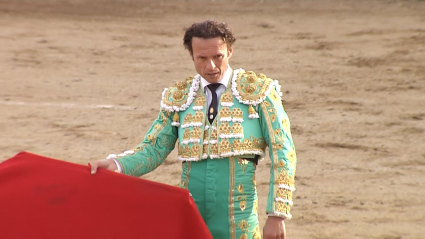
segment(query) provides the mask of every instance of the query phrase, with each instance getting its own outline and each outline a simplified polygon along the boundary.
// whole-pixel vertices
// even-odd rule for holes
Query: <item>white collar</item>
[[[228,87],[227,86],[229,82],[232,71],[232,70],[229,64],[226,71],[223,76],[223,78],[217,83],[220,83],[224,85],[224,87]],[[212,83],[210,83],[202,77],[201,78],[202,87],[205,89],[205,87]]]

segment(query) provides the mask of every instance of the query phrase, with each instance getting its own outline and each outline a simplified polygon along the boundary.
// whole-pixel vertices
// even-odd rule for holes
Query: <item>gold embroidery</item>
[[[267,112],[267,110],[265,104],[261,104],[262,110],[263,110],[269,132],[270,140],[272,142],[269,142],[273,145],[276,143],[275,140],[273,128],[272,123]],[[275,165],[278,161],[277,149],[276,148],[272,148],[272,152],[270,156],[270,157],[272,161],[272,165]],[[276,175],[278,174],[278,169],[274,167],[272,174],[274,178],[273,181],[277,180],[276,179]],[[273,195],[275,195],[277,188],[278,184],[274,183],[273,188]],[[273,199],[273,203],[272,208],[276,208],[276,203]]]
[[[258,215],[258,199],[257,199],[255,200],[254,201],[253,206],[253,210],[255,215]]]
[[[279,160],[278,165],[280,167],[284,167],[285,165],[285,164],[284,160]]]
[[[201,106],[203,107],[205,105],[206,101],[204,97],[202,96],[198,96],[195,102],[195,106],[199,107]]]
[[[229,107],[224,107],[220,110],[219,115],[219,117],[222,118],[227,118],[231,117],[231,113]]]
[[[238,227],[242,230],[246,230],[249,226],[249,225],[246,220],[242,220],[238,223]]]
[[[183,90],[186,89],[188,85],[187,81],[178,81],[175,83],[175,87],[179,90]]]
[[[190,124],[192,120],[192,114],[190,113],[188,113],[185,118],[183,124]]]
[[[193,117],[193,119],[192,117],[193,122],[200,123],[202,123],[204,119],[204,115],[203,112],[199,111],[197,111]]]
[[[203,144],[203,152],[204,154],[208,154],[208,146],[210,145],[206,144]]]
[[[245,74],[245,76],[248,82],[252,83],[258,80],[258,78],[256,74],[254,73],[256,72],[251,71],[247,71]]]
[[[277,195],[276,193],[277,197],[278,197],[291,200],[292,198],[292,192],[288,190],[283,188],[279,188],[277,191]]]
[[[245,91],[250,94],[254,93],[256,91],[257,87],[255,84],[252,83],[250,84],[245,87]]]
[[[199,157],[201,152],[201,146],[199,144],[195,144],[192,146],[191,153],[191,157]]]
[[[186,167],[186,171],[184,177],[185,175],[184,179],[182,176],[182,180],[180,186],[181,188],[188,189],[189,174],[191,166],[191,162],[186,162],[182,164],[183,172],[185,167]]]
[[[244,119],[243,118],[243,111],[239,108],[233,108],[231,113],[232,117],[232,118],[240,120]]]
[[[246,234],[242,234],[239,239],[248,239],[248,235]]]
[[[253,174],[252,181],[255,188],[256,186],[255,174]]]
[[[241,211],[244,211],[246,208],[246,201],[241,201],[240,203],[240,207]]]
[[[223,122],[223,124],[222,122],[219,128],[220,134],[222,134],[227,135],[231,133],[231,128],[227,122]]]
[[[175,93],[171,95],[173,96],[171,96],[173,100],[178,101],[183,99],[184,95],[183,91],[179,90],[175,92],[173,92]]]
[[[229,140],[227,139],[223,139],[220,143],[220,154],[225,154],[230,152],[231,151],[230,144]]]
[[[261,239],[261,234],[259,225],[257,225],[254,230],[253,232],[252,230],[253,234],[252,239]]]
[[[296,154],[295,150],[291,149],[287,154],[286,156],[294,167],[295,164],[296,162]]]
[[[225,93],[223,94],[222,94],[221,98],[221,102],[226,103],[232,103],[233,101],[233,97],[231,93]]]
[[[265,76],[260,79],[256,76],[254,72],[249,72],[239,71],[236,81],[237,85],[236,87],[242,100],[245,101],[256,101],[264,97],[266,92],[270,86],[273,81]]]
[[[218,138],[217,134],[217,130],[215,129],[214,129],[211,131],[211,135],[210,139],[215,140],[219,139]]]
[[[243,193],[243,191],[244,189],[242,184],[240,183],[237,188],[237,189],[239,193]]]
[[[276,119],[276,114],[272,114],[271,117],[272,122],[274,122]]]
[[[279,202],[275,202],[276,206],[276,211],[287,214],[287,215],[291,214],[289,213],[290,211],[290,205],[288,205],[288,204],[284,202],[278,201]]]
[[[200,139],[202,135],[202,132],[200,128],[198,127],[194,127],[194,128],[191,132],[191,138],[194,139]]]
[[[249,161],[245,159],[239,158],[238,157],[238,162],[240,165],[242,169],[242,173],[244,174],[247,167],[248,167],[247,163],[248,165]],[[239,143],[241,142],[237,140],[233,142],[234,144],[232,145],[235,145],[235,142],[239,142]]]
[[[184,133],[183,134],[183,141],[191,139],[190,138],[191,133],[189,129],[185,129]]]
[[[277,180],[276,180],[278,184],[282,184],[287,185],[291,187],[294,187],[294,175],[289,176],[287,172],[283,169],[281,169],[278,175]]]
[[[229,160],[230,175],[229,180],[230,178],[229,185],[229,210],[230,230],[230,235],[231,239],[235,239],[236,237],[236,230],[234,214],[234,198],[235,178],[235,159],[231,156]]]
[[[210,155],[218,155],[218,149],[217,144],[211,144],[210,147]]]
[[[243,129],[241,124],[239,123],[234,123],[232,127],[231,128],[233,134],[237,134],[239,135],[243,134]]]

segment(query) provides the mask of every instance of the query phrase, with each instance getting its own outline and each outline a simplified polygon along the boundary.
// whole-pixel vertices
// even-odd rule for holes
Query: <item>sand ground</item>
[[[284,94],[285,108],[291,118],[293,135],[298,155],[296,184],[297,190],[294,195],[293,219],[287,222],[288,238],[332,239],[336,238],[411,239],[425,239],[425,1],[310,0],[264,1],[122,1],[71,0],[41,1],[2,1],[0,6],[0,162],[23,150],[80,164],[131,148],[139,143],[157,114],[162,90],[174,82],[195,74],[192,61],[182,45],[183,28],[195,21],[211,18],[229,22],[238,37],[231,63],[232,68],[246,68],[279,80]],[[178,185],[181,166],[173,152],[158,169],[142,178]],[[264,211],[267,192],[270,161],[263,161],[258,168],[257,180],[260,197],[260,211]],[[261,214],[261,225],[265,222],[266,214]]]

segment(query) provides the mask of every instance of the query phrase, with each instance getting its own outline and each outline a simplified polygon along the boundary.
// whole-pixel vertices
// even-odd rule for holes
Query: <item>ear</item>
[[[228,52],[228,58],[230,58],[232,56],[233,52],[233,47],[231,47],[229,48],[227,54]]]

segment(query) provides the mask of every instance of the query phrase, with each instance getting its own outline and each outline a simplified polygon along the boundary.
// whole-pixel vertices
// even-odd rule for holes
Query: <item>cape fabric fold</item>
[[[138,238],[199,238],[205,239],[212,238],[190,195],[187,190],[171,186],[124,175],[101,169],[94,175],[90,175],[90,167],[44,157],[26,152],[22,152],[0,164],[0,238],[4,239],[33,238],[42,239],[55,238],[66,239],[85,238],[96,239],[119,238],[127,239]]]

